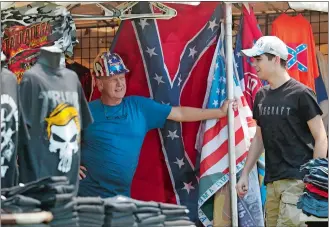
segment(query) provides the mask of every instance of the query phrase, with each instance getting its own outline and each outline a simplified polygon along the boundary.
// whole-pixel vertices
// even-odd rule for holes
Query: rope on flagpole
[[[228,110],[228,129],[229,159],[230,181],[231,207],[232,227],[238,227],[238,216],[237,203],[236,182],[236,166],[235,143],[235,138],[234,117],[234,113],[232,107],[231,103]],[[227,78],[227,99],[234,99],[233,88],[234,84],[233,83],[233,55],[232,32],[232,3],[226,3],[225,18],[225,24],[226,56]]]

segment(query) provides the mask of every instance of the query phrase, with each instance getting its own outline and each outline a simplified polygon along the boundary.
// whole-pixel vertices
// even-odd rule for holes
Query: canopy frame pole
[[[229,160],[230,182],[231,206],[231,217],[233,227],[238,227],[238,216],[237,203],[236,180],[236,166],[235,143],[235,139],[234,116],[234,112],[231,103],[228,109],[228,128]],[[227,80],[227,98],[232,100],[234,98],[233,63],[233,55],[232,32],[232,3],[226,3],[225,14],[225,32],[226,58]]]

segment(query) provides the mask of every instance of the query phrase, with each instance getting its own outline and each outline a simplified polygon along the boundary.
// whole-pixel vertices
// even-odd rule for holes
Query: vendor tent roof
[[[328,2],[267,2],[254,2],[248,3],[253,7],[255,15],[259,14],[280,13],[285,11],[290,7],[295,9],[298,11],[311,10],[315,10],[324,12],[328,12]],[[104,2],[100,1],[100,2],[55,2],[54,3],[64,6],[69,9],[72,14],[98,15],[101,16],[105,14],[103,9],[98,6],[97,3],[102,3],[102,5],[115,7],[123,3],[118,1]],[[18,7],[26,5],[32,2],[1,2],[1,9],[3,9],[14,5]],[[97,23],[95,20],[88,20],[80,21],[76,21],[77,27],[91,26]],[[106,25],[116,25],[118,20],[104,19],[103,22]],[[240,10],[236,7],[232,7],[232,12],[233,16],[241,14]],[[200,2],[190,2],[192,3],[184,2],[176,2],[176,4],[188,4],[195,5]],[[167,2],[161,2],[165,4]]]

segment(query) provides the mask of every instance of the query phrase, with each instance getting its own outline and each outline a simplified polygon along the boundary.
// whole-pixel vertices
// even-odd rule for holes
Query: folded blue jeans
[[[299,202],[297,204],[297,208],[301,209],[306,212],[320,218],[324,218],[328,217],[328,201],[324,200],[319,200],[315,199],[312,195],[306,192],[304,192],[304,193],[300,198]]]

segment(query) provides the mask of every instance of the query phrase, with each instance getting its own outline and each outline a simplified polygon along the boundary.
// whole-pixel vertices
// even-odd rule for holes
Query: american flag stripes
[[[203,209],[203,205],[221,188],[229,181],[228,131],[227,118],[223,118],[218,120],[207,120],[204,125],[204,133],[199,135],[203,137],[200,165],[200,178],[199,199],[198,203],[199,207],[199,217],[204,226],[211,226],[213,222],[211,214],[208,209]],[[237,169],[237,173],[241,170],[244,164],[244,160],[247,154],[251,139],[255,132],[255,123],[252,119],[252,114],[247,102],[242,92],[239,82],[237,70],[237,65],[234,60],[234,96],[238,98],[239,106],[238,110],[234,111],[235,117],[234,125],[235,129],[235,146]],[[212,81],[209,85],[208,94],[205,99],[207,108],[219,108],[227,97],[226,82],[226,74],[224,46],[224,30],[222,25],[221,33],[214,56],[215,60],[212,66],[215,70],[211,70],[208,81]]]

